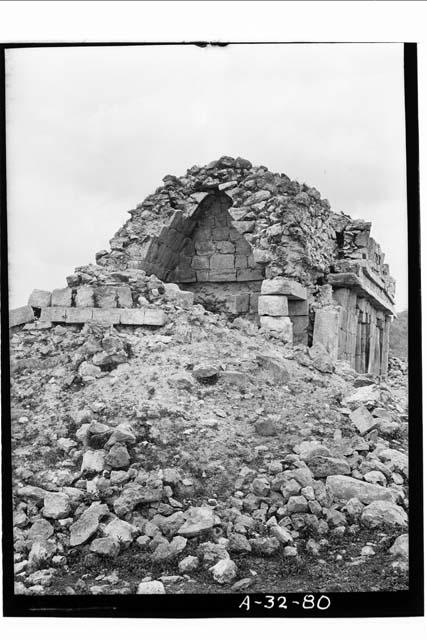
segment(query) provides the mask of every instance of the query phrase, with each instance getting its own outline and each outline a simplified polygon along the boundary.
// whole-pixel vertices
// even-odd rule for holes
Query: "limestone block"
[[[72,308],[66,308],[66,320],[65,318],[66,323],[76,323],[76,324],[88,322],[88,321],[92,320],[93,314],[93,308],[89,307],[80,307]]]
[[[66,288],[53,290],[51,299],[51,303],[52,307],[71,307],[72,299],[72,292],[71,288],[67,287]]]
[[[237,281],[253,281],[262,280],[263,274],[261,270],[248,268],[249,269],[237,269]]]
[[[313,345],[320,344],[324,346],[327,352],[333,360],[337,360],[338,356],[339,330],[341,322],[341,308],[324,308],[316,311],[314,324],[313,339]]]
[[[219,227],[212,229],[212,238],[217,241],[223,241],[230,240],[230,229],[227,227]]]
[[[167,317],[163,310],[159,309],[145,309],[145,324],[153,326],[163,326],[167,322]]]
[[[76,294],[75,299],[75,303],[76,307],[94,307],[94,291],[92,286],[85,285],[78,288]]]
[[[279,333],[284,341],[291,343],[293,342],[293,332],[292,323],[289,317],[283,317],[261,316],[260,319],[261,328],[265,329],[272,332]]]
[[[34,321],[34,315],[33,310],[31,306],[27,305],[27,306],[20,307],[9,311],[9,327],[19,326],[19,325],[28,323]]]
[[[210,273],[208,270],[204,270],[202,271],[198,271],[196,272],[197,282],[206,282],[210,281]]]
[[[235,245],[232,242],[228,241],[217,241],[216,244],[216,249],[222,254],[230,254],[234,253],[235,249]]]
[[[239,294],[231,295],[227,298],[226,303],[226,310],[233,314],[247,313],[249,310],[249,305],[250,293],[241,293]]]
[[[250,313],[258,313],[258,307],[259,293],[251,293],[250,296],[250,305],[249,309]]]
[[[41,310],[40,320],[43,322],[66,322],[66,312],[69,307],[48,307]]]
[[[127,308],[132,307],[133,302],[131,288],[125,284],[121,286],[117,287],[117,298],[118,306],[122,308]]]
[[[265,315],[274,316],[288,316],[288,304],[287,297],[282,295],[260,295],[258,302],[258,311],[261,316]]]
[[[109,308],[111,309],[105,308],[93,308],[93,315],[92,319],[97,322],[104,323],[112,325],[120,323],[120,316],[121,312],[119,309]]]
[[[51,292],[42,290],[35,289],[31,294],[28,301],[28,306],[35,308],[42,308],[49,307],[51,303]]]
[[[211,255],[215,252],[215,248],[213,243],[211,241],[207,240],[202,240],[204,241],[196,241],[195,244],[196,252],[200,255]]]
[[[278,277],[272,279],[263,281],[261,289],[261,294],[266,295],[285,295],[291,298],[302,300],[307,300],[307,289],[298,282],[297,281],[282,277]]]
[[[248,265],[248,260],[247,256],[236,255],[235,260],[235,266],[237,270],[240,269],[247,269]]]
[[[207,281],[214,282],[225,282],[236,281],[236,272],[233,270],[212,270],[207,273]],[[197,280],[200,280],[199,276]],[[198,274],[200,273],[202,272],[198,272]]]
[[[194,256],[191,263],[191,267],[196,270],[204,270],[209,269],[210,256],[196,256],[198,255]]]
[[[236,245],[236,254],[249,256],[252,252],[251,246],[249,244],[244,238],[241,238],[237,240]]]
[[[101,308],[105,308],[109,309],[117,307],[116,294],[116,287],[108,285],[104,286],[100,286],[95,289],[95,298],[96,306]]]
[[[210,262],[210,266],[213,271],[226,271],[234,269],[234,254],[216,254],[212,256]]]

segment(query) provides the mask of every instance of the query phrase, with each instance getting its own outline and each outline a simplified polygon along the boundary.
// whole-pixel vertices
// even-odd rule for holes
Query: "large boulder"
[[[395,502],[395,494],[392,490],[376,485],[343,475],[332,475],[326,478],[326,486],[335,498],[346,502],[352,498],[356,498],[366,505],[378,500],[391,502]]]
[[[391,502],[382,500],[376,500],[367,506],[363,511],[361,515],[361,523],[370,528],[378,528],[394,526],[402,527],[406,527],[408,523],[407,515],[403,508]]]

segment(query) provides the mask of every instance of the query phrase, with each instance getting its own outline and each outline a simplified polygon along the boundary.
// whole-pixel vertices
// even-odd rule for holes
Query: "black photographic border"
[[[245,596],[241,593],[217,594],[116,595],[30,596],[14,594],[10,396],[9,332],[8,323],[8,258],[6,166],[5,51],[16,48],[135,46],[210,46],[280,44],[351,44],[355,43],[289,42],[193,42],[133,42],[49,43],[0,43],[0,235],[1,257],[1,386],[2,430],[3,615],[15,617],[192,618],[244,618],[255,617],[294,618],[340,618],[422,616],[424,611],[423,483],[421,320],[420,226],[419,181],[418,87],[417,80],[417,43],[404,43],[404,76],[406,151],[408,258],[408,300],[409,426],[409,589],[395,592],[348,592],[326,593],[331,603],[327,609],[294,607],[278,608],[277,601],[280,595],[275,593],[276,605],[269,609],[262,606],[241,606]],[[303,600],[303,593],[285,593],[287,600]],[[250,593],[251,601],[266,599],[266,593],[260,594]],[[321,594],[314,594],[316,603]]]

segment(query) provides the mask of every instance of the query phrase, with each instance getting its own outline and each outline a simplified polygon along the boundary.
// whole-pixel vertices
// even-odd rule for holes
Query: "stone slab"
[[[258,312],[260,316],[268,315],[271,316],[289,316],[287,297],[283,295],[260,295],[258,301]]]
[[[40,320],[43,322],[59,322],[61,323],[66,321],[66,312],[69,307],[48,307],[41,310]]]
[[[212,270],[207,272],[207,281],[212,282],[229,282],[236,281],[236,273],[234,270],[222,271]],[[199,278],[199,274],[198,272],[197,279],[203,281],[205,280]]]
[[[255,281],[262,280],[263,276],[263,272],[259,269],[254,269],[248,268],[246,269],[237,269],[237,281]]]
[[[307,300],[307,288],[302,285],[297,281],[282,277],[278,277],[271,279],[267,279],[263,281],[261,289],[261,295],[284,295],[290,298],[300,300]]]
[[[71,307],[66,309],[66,323],[73,324],[73,323],[78,324],[87,322],[93,319],[93,308],[87,307],[88,308],[82,307],[74,307],[76,308]]]
[[[72,301],[72,289],[68,287],[61,289],[53,289],[52,294],[51,303],[52,307],[71,307]]]
[[[106,308],[93,308],[93,315],[92,320],[103,323],[107,323],[111,325],[120,324],[120,316],[121,312],[119,309],[111,308],[110,309]]]
[[[31,294],[28,301],[28,306],[35,308],[43,308],[51,306],[51,292],[49,291],[35,289]]]
[[[145,320],[144,324],[152,326],[163,326],[167,322],[167,317],[163,310],[159,309],[145,309]]]
[[[34,321],[34,313],[32,307],[27,305],[9,311],[9,327],[13,327],[25,324]]]

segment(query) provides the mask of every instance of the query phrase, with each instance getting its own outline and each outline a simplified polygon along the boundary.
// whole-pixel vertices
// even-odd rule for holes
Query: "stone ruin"
[[[15,326],[38,318],[41,323],[83,323],[91,320],[106,321],[112,324],[161,326],[166,322],[164,311],[147,303],[144,290],[151,282],[192,305],[193,300],[211,311],[224,313],[231,317],[244,316],[287,343],[322,346],[334,360],[346,360],[357,372],[387,376],[390,323],[394,315],[395,282],[378,244],[370,235],[371,223],[334,212],[316,189],[289,179],[285,174],[270,172],[265,166],[254,166],[247,160],[225,156],[203,167],[193,166],[181,179],[167,174],[162,186],[129,213],[131,217],[110,241],[110,250],[96,253],[96,266],[80,267],[67,279],[68,287],[51,292],[34,291],[27,306],[10,312],[10,325]]]

